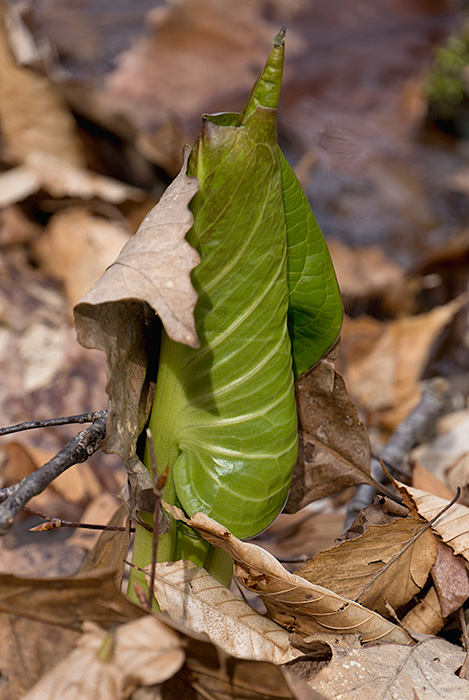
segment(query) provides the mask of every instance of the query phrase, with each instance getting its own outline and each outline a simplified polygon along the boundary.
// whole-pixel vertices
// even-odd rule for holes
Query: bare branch
[[[55,456],[51,460],[17,484],[0,490],[0,534],[4,535],[11,529],[15,517],[30,499],[43,491],[56,477],[75,464],[84,462],[95,452],[99,449],[106,435],[106,429],[107,415],[103,415],[90,426],[78,434]]]
[[[59,426],[61,425],[72,424],[94,423],[99,419],[107,416],[107,410],[100,410],[102,411],[97,411],[62,417],[33,421],[28,421],[8,427],[0,428],[0,437],[18,432],[39,428]]]

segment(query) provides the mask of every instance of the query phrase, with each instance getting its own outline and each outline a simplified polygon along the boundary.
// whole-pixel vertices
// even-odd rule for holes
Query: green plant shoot
[[[284,30],[274,39],[274,48],[241,113],[204,115],[200,135],[189,158],[188,175],[197,177],[201,186],[191,203],[195,222],[186,238],[199,253],[202,260],[191,276],[198,295],[195,318],[200,347],[195,349],[169,339],[163,329],[156,392],[149,425],[153,437],[159,474],[169,468],[163,499],[180,506],[190,515],[199,510],[218,520],[240,538],[251,538],[268,526],[280,512],[286,500],[297,455],[297,417],[293,380],[313,366],[337,339],[342,321],[342,304],[328,249],[297,179],[277,145],[276,112],[282,78],[284,54]],[[216,552],[187,528],[174,523],[169,533],[159,537],[159,561],[189,558],[226,580]],[[140,529],[136,538],[134,562],[138,565],[149,564],[151,535]]]

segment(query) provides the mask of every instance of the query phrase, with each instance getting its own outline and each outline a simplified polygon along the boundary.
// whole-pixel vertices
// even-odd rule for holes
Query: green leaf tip
[[[285,37],[286,32],[286,28],[287,27],[283,26],[275,37],[274,36],[273,42],[275,46],[279,46],[283,45]]]
[[[273,40],[274,46],[269,56],[262,72],[255,84],[243,109],[239,118],[238,125],[241,126],[245,124],[248,119],[258,107],[276,109],[278,104],[283,75],[284,55],[284,40],[286,29],[283,27]]]

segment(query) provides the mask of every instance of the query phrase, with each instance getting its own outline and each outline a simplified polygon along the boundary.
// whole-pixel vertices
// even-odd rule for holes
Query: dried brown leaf
[[[324,696],[316,693],[287,670],[270,663],[227,657],[210,643],[196,642],[189,638],[186,653],[186,662],[180,672],[172,679],[164,684],[162,694],[165,700],[177,700],[188,698],[192,700],[325,700]]]
[[[446,545],[438,541],[438,551],[435,563],[432,569],[432,576],[439,600],[441,609],[441,614],[445,618],[460,608],[469,597],[469,577],[467,568],[462,558],[454,555],[451,549]]]
[[[64,283],[66,293],[71,308],[77,303],[116,258],[130,236],[130,231],[122,223],[91,215],[85,207],[72,207],[53,215],[45,231],[34,246],[34,251],[43,270]]]
[[[144,611],[129,601],[115,585],[116,570],[110,570],[102,570],[93,574],[80,574],[72,578],[37,578],[4,574],[0,574],[0,612],[27,617],[34,620],[79,629],[84,621],[92,621],[103,626],[111,626],[143,616]]]
[[[344,374],[350,394],[363,410],[368,412],[369,422],[382,424],[388,429],[394,429],[417,404],[420,396],[419,382],[435,342],[442,330],[452,319],[466,301],[465,297],[461,296],[445,305],[433,309],[428,313],[400,318],[385,324],[362,317],[357,319],[345,318],[342,336],[342,356],[345,366]]]
[[[402,624],[408,629],[417,634],[437,634],[444,626],[444,621],[439,600],[438,595],[433,585],[426,593],[422,599],[406,614],[402,620]]]
[[[469,561],[469,507],[456,503],[433,524],[432,528],[452,550],[455,554],[459,554]],[[414,513],[418,514],[427,521],[433,520],[448,505],[448,501],[425,491],[419,490],[399,482],[395,482],[406,503]]]
[[[81,636],[79,632],[64,629],[22,618],[0,614],[0,657],[1,661],[0,696],[3,700],[19,700],[23,698],[26,692],[47,672],[72,651]]]
[[[102,531],[93,547],[89,552],[81,568],[81,574],[89,573],[101,570],[112,569],[116,572],[116,580],[120,583],[124,569],[124,560],[128,551],[130,542],[130,528],[123,531],[116,531],[108,530]],[[111,518],[108,520],[107,524],[113,526],[123,526],[128,518],[127,510],[125,505],[121,504],[115,511]]]
[[[81,640],[77,648],[59,664],[45,675],[25,696],[25,700],[72,700],[76,698],[85,698],[89,700],[120,700],[128,696],[128,691],[136,686],[147,686],[161,683],[170,678],[181,668],[185,657],[183,643],[178,634],[162,622],[154,617],[147,615],[142,618],[117,627],[115,631],[107,632],[96,626],[91,627]]]
[[[413,461],[412,466],[412,486],[415,488],[432,493],[446,499],[451,500],[456,494],[456,490],[452,491],[448,488],[448,486],[418,461]]]
[[[365,533],[354,539],[345,541],[336,547],[316,555],[295,573],[314,584],[326,587],[340,595],[355,601],[387,617],[386,603],[397,609],[409,601],[423,589],[428,577],[435,560],[437,548],[436,540],[424,521],[406,518],[383,525],[369,527]]]
[[[56,156],[60,160],[79,166],[84,165],[84,154],[76,132],[76,123],[65,105],[56,86],[52,84],[49,80],[32,69],[17,64],[10,51],[2,7],[2,16],[0,24],[0,71],[2,78],[0,82],[0,119],[2,134],[11,155],[16,161],[23,161],[30,153],[37,151]]]
[[[350,539],[353,539],[364,533],[371,525],[384,525],[404,517],[408,516],[408,509],[387,497],[380,497],[378,502],[376,498],[370,506],[366,506],[357,516],[346,532],[339,538],[339,542]]]
[[[172,619],[186,624],[198,632],[205,632],[210,640],[232,656],[279,664],[286,663],[301,654],[290,646],[288,633],[273,621],[261,615],[202,569],[191,562],[181,561],[156,564],[155,596],[162,611],[168,613]]]
[[[415,700],[416,695],[421,700],[440,700],[445,697],[454,700],[464,700],[468,697],[469,687],[468,682],[457,677],[455,673],[464,660],[465,654],[460,648],[442,639],[428,639],[412,647],[401,645],[380,645],[354,649],[342,648],[332,645],[333,657],[308,683],[312,688],[330,698],[338,698],[344,700]]]
[[[58,198],[67,197],[87,200],[96,198],[112,203],[121,203],[128,200],[140,200],[144,198],[144,193],[140,190],[119,181],[76,166],[50,154],[39,152],[31,152],[25,159],[25,164],[1,174],[0,179],[1,190],[0,199],[0,206],[7,206],[22,200],[41,189]]]
[[[349,398],[343,379],[335,370],[333,363],[328,360],[323,360],[297,382],[296,389],[300,429],[299,455],[285,512],[294,513],[312,501],[360,483],[372,483],[370,476],[370,445],[366,427],[358,418],[356,407]]]
[[[342,294],[346,298],[362,298],[388,292],[391,287],[403,284],[404,269],[386,258],[382,249],[377,246],[371,246],[360,248],[352,248],[337,239],[328,240],[328,245]]]
[[[153,311],[159,315],[167,333],[173,340],[196,347],[199,343],[195,328],[193,316],[197,295],[191,283],[190,274],[199,261],[198,253],[184,239],[194,220],[188,205],[199,186],[198,181],[185,175],[189,153],[186,149],[184,165],[180,173],[142,223],[138,232],[124,247],[118,258],[75,308],[75,320],[78,341],[84,346],[103,350],[107,356],[109,382],[107,388],[110,399],[108,432],[104,450],[120,454],[126,465],[129,477],[127,499],[131,508],[135,507],[135,500],[142,491],[152,491],[152,484],[147,470],[137,458],[135,448],[137,440],[147,420],[152,401],[154,388],[154,364],[158,354],[158,340]],[[145,510],[149,507],[139,502],[139,509]]]
[[[152,209],[143,221],[136,235],[128,241],[113,264],[78,305],[76,311],[78,324],[84,306],[94,306],[131,299],[138,299],[147,303],[160,317],[167,333],[173,340],[195,347],[199,346],[193,315],[197,296],[190,279],[190,273],[200,261],[199,255],[185,239],[186,235],[193,223],[193,216],[189,208],[189,203],[199,188],[198,179],[187,176],[186,169],[190,151],[186,148],[183,169],[167,189],[156,206]]]
[[[256,545],[240,541],[225,528],[207,516],[197,512],[189,521],[178,508],[165,505],[166,509],[177,519],[181,519],[199,532],[210,543],[227,551],[234,561],[236,577],[245,587],[259,595],[265,604],[270,617],[287,629],[306,635],[320,631],[361,634],[364,641],[372,641],[377,640],[405,644],[411,641],[405,632],[392,623],[355,602],[342,597],[323,587],[312,584],[298,576],[291,574],[269,553]]]

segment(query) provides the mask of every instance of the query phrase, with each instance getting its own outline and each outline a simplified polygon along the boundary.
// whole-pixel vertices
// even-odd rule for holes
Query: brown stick
[[[98,418],[90,427],[79,433],[55,456],[51,460],[17,484],[0,490],[0,535],[6,535],[11,528],[15,517],[30,499],[43,491],[56,477],[75,464],[84,462],[95,452],[99,449],[106,435],[107,414]]]
[[[0,437],[18,432],[39,428],[52,427],[69,424],[95,423],[100,418],[107,416],[107,410],[97,411],[50,419],[47,419],[35,421],[27,421],[11,426],[0,428]]]

